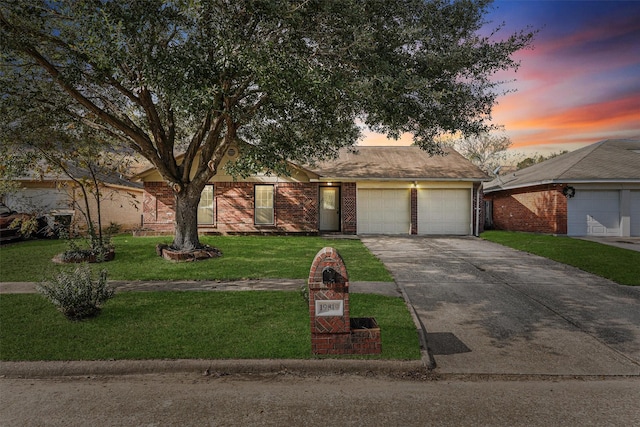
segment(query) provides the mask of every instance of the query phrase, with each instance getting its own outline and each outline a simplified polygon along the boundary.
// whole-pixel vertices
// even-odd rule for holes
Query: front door
[[[319,210],[320,228],[321,231],[340,231],[340,210],[339,187],[320,187],[320,212]]]

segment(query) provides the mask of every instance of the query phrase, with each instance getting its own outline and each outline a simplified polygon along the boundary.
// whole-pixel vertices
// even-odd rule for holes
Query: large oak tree
[[[150,161],[174,190],[176,213],[174,249],[190,250],[198,247],[197,206],[203,187],[217,171],[226,149],[233,143],[241,146],[241,158],[232,166],[237,174],[259,169],[281,171],[287,161],[308,162],[335,156],[339,149],[357,143],[362,125],[392,137],[411,132],[416,144],[434,154],[441,148],[432,138],[444,133],[476,134],[490,129],[490,112],[500,91],[492,77],[496,71],[517,67],[511,55],[531,43],[532,32],[523,31],[500,38],[498,32],[483,33],[490,0],[130,0],[42,0],[22,1],[0,0],[0,101],[2,105],[2,125],[18,138],[22,117],[39,116],[51,118],[39,131],[45,140],[52,125],[58,130],[85,125],[123,143]]]

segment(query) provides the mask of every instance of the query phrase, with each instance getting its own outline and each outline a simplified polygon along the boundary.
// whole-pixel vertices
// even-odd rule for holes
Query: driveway
[[[622,286],[569,266],[473,237],[363,236],[362,241],[387,267],[412,304],[425,329],[429,351],[438,372],[454,373],[581,375],[640,375],[640,287]]]

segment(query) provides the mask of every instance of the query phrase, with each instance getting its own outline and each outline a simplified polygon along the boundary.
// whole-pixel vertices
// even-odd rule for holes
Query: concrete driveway
[[[361,240],[388,268],[399,286],[404,289],[426,330],[428,349],[439,373],[458,373],[580,375],[640,375],[640,287],[622,286],[569,266],[472,237],[420,237],[366,236]]]

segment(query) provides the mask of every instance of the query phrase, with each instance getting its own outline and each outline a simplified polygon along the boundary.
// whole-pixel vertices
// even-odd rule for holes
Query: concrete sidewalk
[[[268,290],[299,291],[307,282],[302,279],[257,279],[255,280],[221,281],[109,281],[109,285],[113,287],[118,291],[233,291]],[[401,291],[394,282],[350,282],[350,293],[367,293],[398,297],[402,297]],[[37,282],[0,282],[0,294],[21,293],[36,293]]]
[[[573,237],[577,239],[585,240],[607,245],[635,251],[640,252],[640,237]]]

